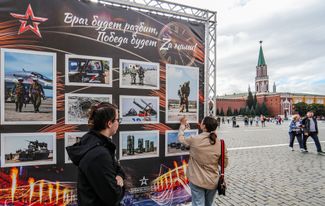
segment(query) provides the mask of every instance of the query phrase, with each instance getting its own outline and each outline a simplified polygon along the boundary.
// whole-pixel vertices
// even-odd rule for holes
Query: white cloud
[[[325,49],[324,45],[325,41],[325,26],[324,22],[325,16],[325,1],[319,0],[275,0],[271,1],[267,0],[220,0],[216,1],[206,0],[179,0],[178,3],[189,5],[218,12],[217,61],[217,93],[220,95],[227,93],[240,92],[246,92],[249,83],[253,91],[255,86],[254,81],[259,48],[258,40],[263,40],[263,48],[264,54],[268,68],[268,73],[270,80],[270,89],[275,81],[278,85],[277,91],[300,92],[304,92],[324,94],[325,71],[323,67],[325,64]]]

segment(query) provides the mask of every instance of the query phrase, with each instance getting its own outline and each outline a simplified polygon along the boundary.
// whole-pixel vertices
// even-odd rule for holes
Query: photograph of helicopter
[[[133,96],[121,95],[120,98],[120,114],[121,120],[122,118],[121,124],[146,124],[159,123],[159,97],[145,96]]]
[[[35,165],[56,164],[56,133],[3,133],[1,136],[1,167],[27,166]]]
[[[38,124],[52,124],[56,123],[56,54],[48,52],[29,51],[13,49],[1,49],[1,75],[0,81],[1,83],[1,124],[11,124],[15,125],[20,124],[25,124],[29,125]]]
[[[92,104],[96,103],[107,102],[112,103],[112,95],[104,94],[90,94],[70,93],[66,93],[65,96],[65,124],[88,124],[88,111],[90,108]]]
[[[184,155],[188,155],[189,153],[189,147],[183,144],[178,141],[178,130],[166,130],[165,135],[165,156],[171,156]],[[198,134],[198,130],[196,129],[192,129],[194,130],[186,130],[184,133],[185,138],[189,138],[190,136],[194,136]]]
[[[119,77],[120,83],[120,88],[146,89],[148,89],[159,90],[160,70],[159,63],[148,62],[131,60],[121,59],[120,60],[120,73],[119,71],[120,79]]]
[[[99,57],[80,55],[68,55],[68,53],[65,57],[66,64],[65,67],[65,81],[66,85],[83,86],[89,86],[108,87],[112,87],[112,59],[110,58]]]

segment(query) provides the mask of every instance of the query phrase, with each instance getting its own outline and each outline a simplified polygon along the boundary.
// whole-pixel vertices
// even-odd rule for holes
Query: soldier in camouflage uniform
[[[42,85],[38,83],[38,79],[37,78],[33,78],[33,82],[30,87],[29,92],[30,97],[34,107],[34,113],[39,112],[39,108],[41,104],[41,100],[43,96],[44,99],[44,91]]]
[[[132,64],[130,71],[131,80],[131,84],[136,84],[136,81],[137,71],[134,64],[133,66]]]
[[[182,102],[185,107],[187,113],[188,111],[189,113],[189,98],[188,100],[190,93],[190,81],[188,81],[184,83],[181,88],[181,94],[183,98],[183,102]]]
[[[15,97],[16,111],[17,113],[18,111],[21,112],[22,110],[22,108],[24,103],[25,93],[26,95],[25,87],[23,83],[23,78],[18,78],[18,83],[16,83],[12,93],[14,96]]]
[[[140,83],[138,84],[143,85],[144,85],[144,74],[145,72],[143,67],[141,65],[138,71],[138,74]]]

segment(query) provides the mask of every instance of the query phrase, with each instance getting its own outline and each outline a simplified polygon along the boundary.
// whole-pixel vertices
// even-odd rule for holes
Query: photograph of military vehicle
[[[92,104],[104,102],[108,102],[111,103],[112,101],[112,95],[102,94],[90,94],[70,93],[66,93],[65,96],[65,124],[87,124],[88,122],[88,112]]]
[[[144,124],[159,123],[159,97],[143,96],[127,96],[121,95],[120,98],[120,116],[122,120],[121,124]]]
[[[88,86],[90,85],[94,86],[111,87],[112,85],[112,58],[97,57],[78,55],[66,55],[66,85]]]
[[[190,123],[198,123],[199,99],[199,68],[195,67],[183,66],[166,64],[166,123],[179,123],[180,118],[186,117]]]
[[[5,133],[1,135],[1,166],[5,167],[18,166],[46,164],[56,164],[56,133]]]
[[[80,141],[80,140],[83,135],[87,133],[88,132],[65,132],[64,142],[65,144],[64,143],[64,148],[65,148],[74,144]],[[72,162],[69,157],[66,150],[64,150],[65,152],[65,162],[66,164],[71,163],[72,163]]]
[[[54,124],[56,121],[56,53],[10,49],[1,49],[1,74],[1,104],[5,106],[1,106],[1,123],[14,125],[21,124],[27,125],[40,124]]]
[[[154,157],[158,157],[159,155],[159,133],[158,129],[153,131],[121,131],[120,134],[119,144],[120,152],[120,158],[121,160],[128,159],[136,159]]]
[[[178,130],[167,130],[165,133],[165,156],[171,156],[184,155],[188,155],[189,153],[189,147],[183,144],[178,141]],[[198,130],[186,130],[184,133],[185,138],[189,138],[190,136],[194,136],[198,134]]]
[[[132,60],[120,59],[120,88],[125,88],[148,89],[154,89],[158,90],[159,88],[160,73],[159,72],[159,63],[148,62],[138,61]]]

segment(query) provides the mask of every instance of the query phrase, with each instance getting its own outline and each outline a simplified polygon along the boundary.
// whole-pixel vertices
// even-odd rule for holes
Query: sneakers
[[[324,155],[325,157],[325,152],[321,151],[317,153],[319,154],[317,155]]]
[[[292,150],[290,151],[294,151],[293,147],[288,147]]]
[[[308,150],[302,149],[299,150],[303,153],[308,153]]]

